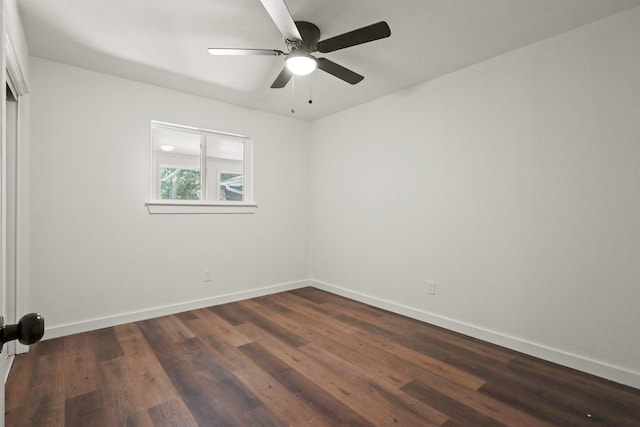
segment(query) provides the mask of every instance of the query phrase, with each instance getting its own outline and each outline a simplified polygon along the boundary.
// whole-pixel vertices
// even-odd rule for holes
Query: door
[[[24,337],[24,328],[15,325],[18,316],[24,308],[26,284],[28,280],[28,234],[26,220],[28,216],[28,143],[23,137],[24,124],[28,111],[28,86],[26,65],[28,54],[19,22],[19,12],[15,1],[0,0],[0,33],[2,37],[0,44],[0,56],[2,67],[0,78],[1,95],[0,102],[0,290],[0,315],[4,316],[6,327],[3,333],[3,340],[15,335],[24,344],[6,343],[0,353],[0,373],[3,383],[0,389],[0,427],[4,427],[4,385],[11,359],[9,355],[14,352],[24,352],[28,348],[24,343],[33,341]],[[43,333],[44,322],[39,323]]]
[[[18,97],[9,78],[7,78],[4,96],[4,111],[2,123],[3,136],[0,151],[0,314],[4,319],[4,323],[11,324],[16,323],[16,287],[17,271],[16,267],[17,253],[16,233],[17,225],[17,173],[18,111]],[[4,425],[4,382],[10,366],[10,357],[16,353],[16,342],[12,341],[3,346],[0,356],[0,362],[3,384],[0,394],[0,406],[2,420],[0,426]]]

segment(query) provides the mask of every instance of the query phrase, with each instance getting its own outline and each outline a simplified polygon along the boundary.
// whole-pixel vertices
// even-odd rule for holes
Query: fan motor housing
[[[303,21],[296,21],[295,24],[302,37],[302,41],[299,43],[293,43],[291,47],[292,52],[301,49],[307,52],[312,52],[316,51],[316,46],[321,37],[321,33],[319,28],[314,24],[309,22]]]

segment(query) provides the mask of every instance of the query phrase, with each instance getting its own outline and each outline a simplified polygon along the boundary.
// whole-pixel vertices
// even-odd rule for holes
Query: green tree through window
[[[200,171],[187,169],[162,167],[160,172],[161,188],[161,199],[186,200],[200,200]]]

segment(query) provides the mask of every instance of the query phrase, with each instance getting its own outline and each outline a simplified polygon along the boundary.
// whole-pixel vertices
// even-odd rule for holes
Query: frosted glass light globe
[[[307,54],[293,54],[288,57],[286,61],[286,68],[294,74],[301,76],[310,74],[312,72],[317,68],[317,63],[315,59],[311,56]]]

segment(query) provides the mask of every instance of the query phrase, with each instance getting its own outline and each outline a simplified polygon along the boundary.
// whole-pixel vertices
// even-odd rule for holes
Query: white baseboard
[[[299,288],[309,286],[308,280],[302,280],[243,291],[225,294],[203,299],[188,301],[160,307],[156,307],[133,312],[124,313],[106,317],[86,320],[72,323],[51,326],[46,328],[44,339],[50,339],[99,329],[178,313],[231,302],[257,297]]]
[[[309,285],[319,289],[412,318],[495,344],[545,360],[636,388],[640,388],[640,372],[636,372],[588,358],[497,332],[400,304],[391,301],[315,280],[310,280]]]

